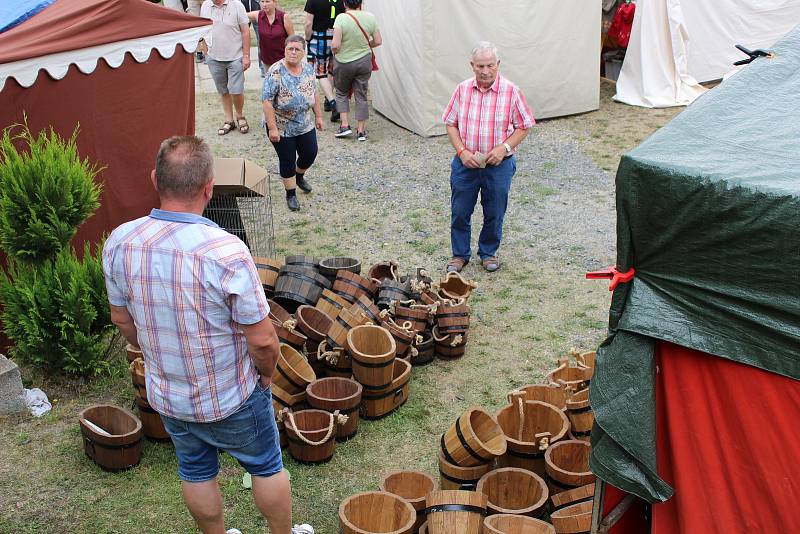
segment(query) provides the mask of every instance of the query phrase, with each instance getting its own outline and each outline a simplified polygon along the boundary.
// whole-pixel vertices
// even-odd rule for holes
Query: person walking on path
[[[501,268],[497,253],[502,237],[502,230],[512,178],[516,170],[515,150],[528,134],[535,121],[522,93],[514,84],[499,74],[500,60],[496,46],[483,40],[473,49],[470,64],[475,76],[458,84],[442,116],[449,139],[456,152],[451,164],[451,239],[452,257],[445,268],[449,272],[460,272],[471,258],[471,219],[479,193],[483,212],[483,224],[478,242],[478,254],[486,271],[493,272]]]
[[[324,95],[323,110],[331,113],[331,122],[337,122],[340,118],[337,108],[333,88],[333,52],[331,46],[334,31],[333,26],[336,16],[345,11],[343,0],[306,0],[304,9],[305,13],[304,30],[305,37],[308,43],[308,62],[314,66],[317,79]]]
[[[206,54],[206,63],[221,99],[225,120],[218,130],[218,135],[224,135],[237,128],[243,135],[249,131],[249,125],[243,114],[244,98],[244,71],[250,67],[250,51],[249,20],[243,4],[238,0],[205,0],[201,8],[201,17],[212,19],[212,25],[210,37],[201,51]],[[234,107],[237,120],[234,123]]]
[[[260,0],[260,9],[253,11],[248,11],[247,15],[251,22],[255,23],[254,27],[259,54],[259,62],[262,78],[266,77],[266,70],[274,63],[284,58],[285,41],[287,37],[294,34],[294,28],[290,17],[283,11],[277,8],[277,0]],[[245,2],[256,3],[255,0],[241,0]]]
[[[262,94],[262,103],[268,136],[279,158],[279,171],[285,188],[287,204],[290,210],[297,211],[300,207],[296,192],[296,186],[306,193],[311,192],[312,187],[305,178],[305,174],[315,160],[318,150],[317,139],[315,129],[323,130],[323,123],[313,67],[305,61],[305,40],[299,34],[286,38],[285,57],[270,67],[264,82]]]
[[[150,215],[125,223],[115,229],[104,244],[103,265],[112,320],[130,344],[140,347],[144,356],[146,389],[149,404],[158,412],[173,442],[185,504],[203,533],[224,534],[223,502],[217,480],[219,469],[218,450],[226,450],[251,475],[254,501],[274,533],[310,532],[291,528],[291,496],[289,479],[283,468],[280,445],[271,400],[271,380],[279,355],[279,341],[268,316],[269,308],[252,257],[242,241],[202,216],[214,188],[212,153],[206,142],[194,136],[173,136],[162,143],[150,178],[160,198],[160,209],[153,209]]]
[[[334,81],[336,92],[336,107],[341,116],[341,125],[335,133],[335,137],[346,137],[352,135],[350,121],[349,98],[352,90],[355,102],[355,118],[357,122],[356,138],[360,141],[367,141],[366,122],[369,112],[367,97],[368,83],[372,73],[372,49],[382,45],[382,38],[374,15],[361,10],[362,0],[344,0],[346,12],[336,17],[332,45],[334,56]]]

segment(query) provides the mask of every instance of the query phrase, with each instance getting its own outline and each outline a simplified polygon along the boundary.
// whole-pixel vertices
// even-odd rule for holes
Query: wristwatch
[[[512,153],[512,149],[510,145],[506,142],[504,142],[503,145],[505,149],[507,154],[511,154]]]

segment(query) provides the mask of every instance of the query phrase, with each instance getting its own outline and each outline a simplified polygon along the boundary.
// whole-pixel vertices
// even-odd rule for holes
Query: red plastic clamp
[[[608,268],[596,271],[587,272],[585,276],[588,279],[610,279],[609,291],[613,291],[617,287],[619,283],[626,283],[633,279],[636,270],[632,268],[625,272],[620,272],[616,266],[613,266]]]

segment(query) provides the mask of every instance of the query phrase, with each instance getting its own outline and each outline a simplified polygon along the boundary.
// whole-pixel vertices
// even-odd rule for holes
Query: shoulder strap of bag
[[[350,16],[355,22],[367,41],[368,47],[370,44],[370,40],[367,34],[363,28],[360,24],[358,20],[352,13],[348,12],[345,13]],[[370,48],[371,50],[371,45]]]

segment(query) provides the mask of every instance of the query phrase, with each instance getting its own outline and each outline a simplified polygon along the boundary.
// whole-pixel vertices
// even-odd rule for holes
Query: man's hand
[[[466,149],[461,152],[460,158],[463,165],[468,168],[480,168],[480,161],[476,158],[474,153]]]
[[[505,148],[502,144],[495,147],[488,153],[486,157],[486,161],[487,165],[495,166],[501,163],[507,154]]]
[[[270,141],[275,142],[279,142],[281,137],[278,129],[276,128],[269,128],[268,131],[268,136]]]
[[[245,71],[249,68],[251,64],[250,57],[248,56],[244,56],[242,60],[243,70],[244,71]]]
[[[259,379],[261,386],[265,389],[269,388],[271,385],[271,381],[272,383],[271,377],[268,377],[262,374]]]

